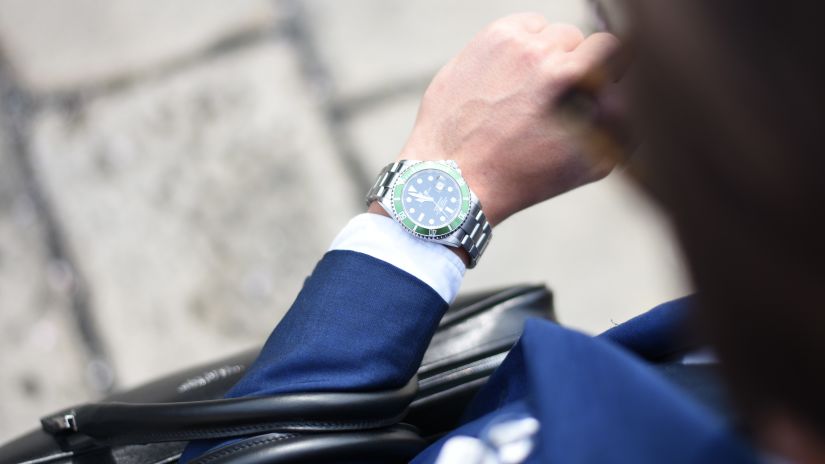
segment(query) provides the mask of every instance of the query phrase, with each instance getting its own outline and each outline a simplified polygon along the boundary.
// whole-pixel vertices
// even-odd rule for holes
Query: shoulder
[[[524,357],[525,375],[533,408],[542,425],[541,432],[543,458],[550,462],[752,462],[750,452],[722,419],[703,407],[657,373],[648,363],[609,340],[596,338],[541,320],[531,320],[526,325],[521,348]]]

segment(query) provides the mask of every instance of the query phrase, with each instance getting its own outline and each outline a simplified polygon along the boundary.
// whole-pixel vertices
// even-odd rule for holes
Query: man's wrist
[[[465,266],[469,266],[470,261],[470,257],[467,251],[460,247],[451,247],[444,245],[461,259]],[[386,217],[392,217],[376,202],[374,202],[368,207],[367,212],[374,214],[382,215]]]

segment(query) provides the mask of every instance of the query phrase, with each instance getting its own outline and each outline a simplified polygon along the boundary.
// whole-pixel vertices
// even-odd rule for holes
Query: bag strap
[[[41,419],[42,429],[55,438],[63,450],[76,451],[105,446],[234,437],[272,432],[322,432],[368,430],[390,426],[402,420],[417,391],[417,377],[413,378],[400,389],[377,392],[306,393],[284,394],[274,396],[156,404],[126,403],[92,403],[65,410]]]
[[[216,448],[193,460],[190,464],[282,464],[337,462],[380,462],[384,463],[407,462],[427,446],[427,442],[422,439],[414,428],[400,424],[395,426],[377,430],[307,435],[293,435],[273,433],[248,438]]]

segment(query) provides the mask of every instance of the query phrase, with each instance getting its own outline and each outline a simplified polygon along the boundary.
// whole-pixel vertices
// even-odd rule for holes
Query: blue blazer
[[[529,413],[541,422],[536,448],[528,462],[571,463],[756,463],[753,454],[726,423],[664,379],[643,360],[678,349],[679,333],[689,301],[682,299],[662,306],[594,338],[539,319],[527,321],[523,336],[466,411],[464,424],[417,456],[413,463],[434,463],[444,441],[454,435],[476,436],[492,421],[505,414]],[[227,395],[234,397],[292,392],[362,391],[401,387],[417,371],[428,343],[448,305],[434,290],[413,276],[382,261],[353,251],[331,251],[319,262],[287,314],[273,331],[256,362]],[[185,462],[221,442],[203,441],[190,444],[180,462]]]

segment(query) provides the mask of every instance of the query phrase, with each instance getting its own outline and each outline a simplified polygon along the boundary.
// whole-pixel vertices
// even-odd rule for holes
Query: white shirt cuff
[[[462,260],[445,246],[416,238],[403,229],[401,225],[386,216],[370,213],[363,213],[355,217],[347,224],[333,241],[330,250],[348,250],[363,253],[385,262],[407,272],[425,283],[435,291],[449,304],[454,300],[461,285],[466,268]]]

